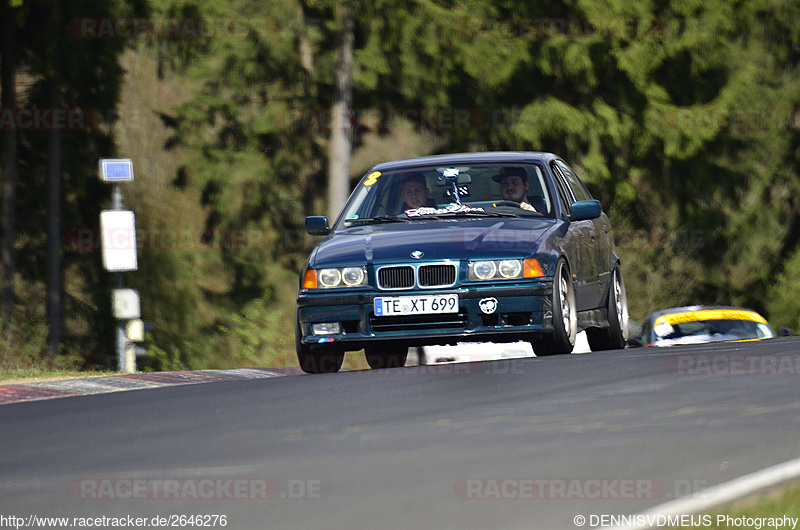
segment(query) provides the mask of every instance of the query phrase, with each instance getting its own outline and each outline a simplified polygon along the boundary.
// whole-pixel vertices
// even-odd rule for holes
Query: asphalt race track
[[[292,375],[162,387],[0,405],[0,517],[146,518],[150,529],[153,517],[201,516],[205,526],[222,528],[220,515],[230,529],[317,529],[450,528],[575,529],[575,516],[590,516],[633,514],[764,468],[800,457],[800,338],[664,349],[642,348],[599,353],[310,376]]]

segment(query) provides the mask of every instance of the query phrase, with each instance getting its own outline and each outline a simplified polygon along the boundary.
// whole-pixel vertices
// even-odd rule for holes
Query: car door
[[[567,237],[564,244],[573,274],[576,306],[578,311],[596,308],[596,291],[597,265],[596,252],[592,243],[592,234],[595,229],[593,222],[589,220],[578,221],[571,220],[569,226]],[[572,215],[571,204],[577,200],[565,176],[563,167],[554,161],[549,165],[553,174],[562,208],[568,216]]]
[[[595,277],[588,283],[592,284],[587,286],[587,290],[592,292],[586,295],[593,299],[593,307],[603,306],[606,289],[611,279],[610,260],[610,254],[612,250],[612,236],[609,219],[604,212],[600,217],[587,221],[591,226],[588,243],[591,247],[591,252],[594,257],[595,265],[593,271]],[[561,159],[555,162],[561,170],[574,197],[578,201],[594,199],[569,165]]]

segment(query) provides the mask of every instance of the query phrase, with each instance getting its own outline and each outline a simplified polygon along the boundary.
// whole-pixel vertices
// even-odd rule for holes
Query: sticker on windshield
[[[470,207],[469,205],[459,204],[451,204],[443,208],[423,207],[406,210],[405,213],[408,217],[413,217],[429,215],[437,215],[454,213],[477,212],[481,212],[486,211],[481,207]]]
[[[364,186],[370,186],[376,183],[379,176],[380,177],[382,172],[378,171],[374,171],[367,176],[367,178],[364,183]]]

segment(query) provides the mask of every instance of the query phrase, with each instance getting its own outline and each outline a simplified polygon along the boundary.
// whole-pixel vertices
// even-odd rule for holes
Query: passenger
[[[502,197],[506,200],[519,203],[519,208],[531,211],[538,211],[529,201],[527,194],[529,187],[528,179],[526,171],[520,167],[504,167],[499,174],[492,177],[492,180],[499,183]]]

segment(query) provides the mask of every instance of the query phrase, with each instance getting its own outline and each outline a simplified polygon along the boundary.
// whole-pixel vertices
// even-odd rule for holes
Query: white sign
[[[102,180],[108,182],[130,182],[134,180],[133,164],[131,159],[100,159],[100,175]]]
[[[122,289],[114,289],[112,293],[112,306],[113,316],[119,320],[126,320],[137,319],[141,316],[140,303],[140,298],[137,290],[124,288]]]
[[[134,271],[138,269],[136,243],[135,220],[134,212],[128,211],[105,210],[101,212],[100,225],[102,240],[103,263],[106,270],[112,272]]]
[[[131,342],[140,342],[144,341],[145,336],[144,327],[144,322],[140,319],[136,318],[127,321],[125,325],[125,332],[127,340]]]

